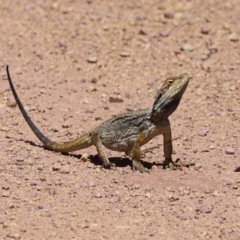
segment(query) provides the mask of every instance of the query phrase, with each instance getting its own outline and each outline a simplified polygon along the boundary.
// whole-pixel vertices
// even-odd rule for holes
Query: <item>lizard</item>
[[[104,168],[109,168],[115,165],[109,161],[104,151],[104,147],[114,151],[123,152],[132,159],[132,169],[142,172],[149,171],[141,164],[141,147],[157,135],[163,135],[163,149],[165,157],[163,164],[164,168],[169,167],[175,169],[181,168],[182,167],[172,160],[172,140],[170,123],[168,118],[176,109],[188,85],[190,78],[189,73],[184,73],[173,77],[167,78],[162,86],[158,91],[150,108],[130,111],[126,113],[120,114],[104,122],[92,130],[73,140],[66,142],[55,142],[46,137],[33,122],[25,110],[16,92],[9,71],[9,67],[6,66],[7,77],[10,85],[11,90],[18,106],[25,120],[33,132],[42,143],[46,149],[57,152],[70,152],[83,149],[95,145],[99,157]]]

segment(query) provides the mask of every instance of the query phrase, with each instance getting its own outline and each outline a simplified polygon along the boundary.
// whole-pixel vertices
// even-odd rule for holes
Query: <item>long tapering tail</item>
[[[85,148],[91,146],[92,144],[89,134],[86,134],[72,141],[71,141],[64,143],[57,143],[47,138],[38,128],[33,122],[25,110],[16,92],[11,79],[8,66],[6,66],[6,70],[9,83],[13,94],[17,104],[24,118],[28,124],[31,129],[37,137],[44,145],[47,149],[58,152],[69,152]]]

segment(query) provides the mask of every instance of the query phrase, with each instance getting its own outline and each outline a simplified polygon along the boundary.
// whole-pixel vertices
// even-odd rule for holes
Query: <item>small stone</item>
[[[81,188],[88,188],[89,186],[86,182],[82,182],[80,185]]]
[[[3,224],[3,228],[6,228],[10,225],[8,223],[4,221],[2,224]]]
[[[73,212],[72,215],[74,217],[78,216],[77,212]]]
[[[98,191],[95,195],[95,198],[102,198],[102,194],[99,192]]]
[[[239,37],[236,32],[232,32],[234,33],[231,33],[228,37],[230,41],[234,42],[238,42],[239,41]]]
[[[170,33],[170,31],[168,30],[164,30],[160,32],[159,35],[161,37],[168,37]]]
[[[65,174],[69,174],[70,173],[70,169],[68,165],[65,165],[61,168],[60,173]]]
[[[120,208],[120,212],[123,213],[127,212],[126,211],[124,208]]]
[[[206,212],[207,214],[212,212],[212,208],[210,207],[209,207],[205,210],[205,214]]]
[[[80,159],[81,161],[85,162],[89,161],[89,155],[85,153],[83,153]]]
[[[219,195],[218,191],[215,190],[212,194],[214,197],[218,197]]]
[[[17,160],[16,158],[16,162],[20,163],[24,162],[24,159],[22,159],[18,158]]]
[[[2,197],[9,197],[10,196],[10,192],[8,191],[3,191],[2,193]]]
[[[98,121],[102,121],[103,120],[102,117],[95,117],[95,120]]]
[[[203,131],[199,134],[202,136],[207,136],[207,135],[209,131],[208,129],[203,129],[205,130],[201,130]]]
[[[49,194],[52,196],[56,194],[56,193],[55,189],[51,188],[49,191]]]
[[[231,147],[227,147],[226,149],[226,153],[231,155],[235,154],[235,149],[234,149]]]
[[[122,97],[114,97],[110,96],[109,98],[109,102],[112,103],[116,103],[123,102],[123,101]]]
[[[198,171],[199,170],[200,170],[202,166],[201,165],[200,163],[196,163],[195,167],[194,165],[194,170]]]
[[[147,35],[147,32],[145,30],[141,29],[140,28],[139,34],[142,35]]]
[[[228,186],[232,185],[232,182],[231,181],[227,179],[226,181],[225,179],[224,186]]]
[[[144,195],[148,198],[151,198],[151,193],[148,192]]]
[[[38,183],[35,181],[33,181],[29,184],[32,186],[37,186]]]
[[[195,48],[194,47],[194,46],[188,43],[186,44],[184,44],[181,48],[181,50],[186,51],[192,52]]]
[[[95,84],[97,83],[97,79],[96,78],[92,78],[91,82]]]
[[[64,124],[62,124],[62,128],[68,128],[72,125],[70,125],[66,123]]]
[[[179,197],[173,194],[169,194],[168,198],[171,202],[179,200]]]
[[[0,131],[8,132],[9,130],[9,128],[7,127],[0,127]]]
[[[151,171],[156,172],[159,170],[158,167],[159,166],[153,165],[151,169]]]
[[[92,63],[97,63],[98,60],[96,56],[90,56],[87,60],[87,62]]]
[[[236,166],[234,172],[240,172],[240,161]]]
[[[58,171],[62,168],[58,165],[56,165],[52,167],[52,170],[54,171]]]
[[[165,12],[164,15],[165,18],[168,19],[173,19],[174,17],[174,13],[170,12]]]
[[[21,73],[22,75],[22,69],[21,68],[17,68],[16,70],[16,74],[20,75]]]
[[[88,104],[89,102],[89,100],[88,99],[84,99],[83,102],[83,103]]]
[[[67,45],[65,41],[62,40],[58,42],[58,46],[61,48],[65,48],[66,50],[67,46]]]
[[[17,104],[16,103],[15,101],[8,101],[7,104],[7,106],[11,108],[15,108]]]
[[[120,53],[120,56],[123,57],[129,57],[131,55],[129,54],[131,53],[127,52],[124,51]]]
[[[216,145],[214,144],[212,145],[211,146],[210,144],[209,149],[212,150],[216,148]]]
[[[97,88],[91,85],[88,85],[86,88],[87,93],[88,92],[92,92],[97,91]]]
[[[96,183],[94,181],[90,181],[88,184],[89,187],[95,187],[96,185]]]
[[[209,34],[209,30],[205,28],[202,28],[200,31],[200,33],[205,35]]]

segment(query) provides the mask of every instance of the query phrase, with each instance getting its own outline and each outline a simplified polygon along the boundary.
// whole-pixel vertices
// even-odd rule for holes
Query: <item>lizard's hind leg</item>
[[[101,160],[103,164],[103,167],[106,168],[110,168],[116,165],[112,163],[108,160],[108,159],[103,149],[102,141],[101,138],[97,132],[95,132],[91,133],[91,135],[92,141],[95,146],[97,150],[98,155]]]
[[[134,142],[133,147],[131,152],[132,162],[132,166],[134,171],[137,170],[141,172],[148,172],[149,170],[142,165],[140,161],[141,155],[141,151],[140,147],[142,142],[144,139],[146,135],[146,134],[143,130],[142,133],[141,131],[137,137],[136,141]]]

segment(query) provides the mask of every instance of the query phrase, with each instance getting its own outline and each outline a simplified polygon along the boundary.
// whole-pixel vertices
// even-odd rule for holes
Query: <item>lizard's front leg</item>
[[[172,156],[172,151],[173,147],[172,146],[172,142],[171,129],[170,124],[167,124],[165,130],[163,134],[164,146],[164,151],[165,159],[163,163],[163,168],[169,167],[170,168],[174,170],[180,169],[181,171],[181,166],[178,164],[174,162],[173,163]]]
[[[103,163],[103,167],[105,168],[109,168],[113,166],[114,166],[116,165],[110,162],[109,161],[103,149],[102,141],[99,135],[100,134],[96,132],[92,132],[94,133],[91,133],[91,137],[92,141],[95,146],[97,150],[98,155],[102,162]]]

